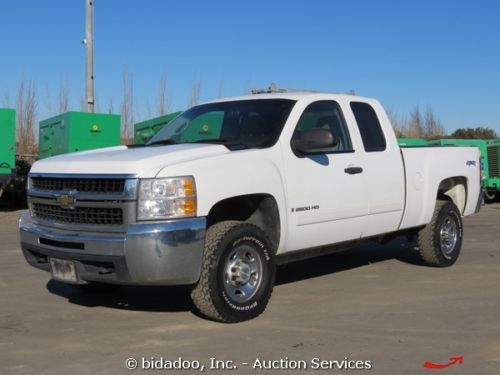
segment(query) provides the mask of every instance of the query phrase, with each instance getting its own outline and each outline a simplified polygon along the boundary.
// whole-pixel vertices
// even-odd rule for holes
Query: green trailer
[[[120,115],[96,113],[78,112],[67,112],[57,116],[41,121],[39,125],[39,158],[41,159],[61,154],[113,146],[120,145]]]
[[[179,111],[161,116],[141,122],[134,124],[134,144],[145,144],[157,133],[166,125],[175,118],[183,112]]]
[[[484,190],[485,198],[486,202],[491,202],[495,200],[500,191],[500,175],[499,171],[500,149],[500,140],[496,139],[492,140],[474,139],[441,139],[429,142],[434,145],[470,146],[477,147],[479,148],[481,156],[482,180],[482,186]]]
[[[399,145],[403,147],[409,147],[426,146],[430,146],[429,141],[419,138],[399,138],[398,141]]]

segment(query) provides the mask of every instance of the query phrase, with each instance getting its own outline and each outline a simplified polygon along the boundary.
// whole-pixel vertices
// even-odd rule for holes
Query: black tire
[[[496,198],[496,191],[490,191],[486,189],[484,189],[484,198],[486,203],[491,203],[495,202]]]
[[[460,212],[454,203],[449,201],[437,201],[431,222],[419,231],[417,240],[419,252],[422,260],[425,265],[436,267],[448,267],[454,264],[458,258],[461,250],[463,233],[463,225]]]
[[[200,279],[191,291],[191,298],[198,311],[208,319],[226,323],[234,323],[255,318],[265,310],[273,290],[276,270],[273,252],[268,239],[263,231],[255,225],[236,221],[224,221],[211,226],[207,231],[206,236],[203,263]]]

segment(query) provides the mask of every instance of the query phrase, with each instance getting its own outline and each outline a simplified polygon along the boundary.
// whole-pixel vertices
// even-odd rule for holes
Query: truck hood
[[[121,174],[134,175],[138,177],[149,178],[155,177],[158,172],[165,167],[188,161],[220,155],[231,152],[225,146],[209,144],[182,144],[180,145],[155,146],[131,148],[121,146],[61,155],[41,160],[33,164],[30,173],[59,174]]]

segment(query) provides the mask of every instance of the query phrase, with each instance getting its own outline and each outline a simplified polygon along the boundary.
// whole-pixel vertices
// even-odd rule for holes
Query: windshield
[[[186,111],[167,125],[150,140],[147,145],[162,144],[205,143],[217,143],[226,145],[229,149],[258,148],[270,147],[276,143],[295,101],[283,99],[257,99],[255,100],[246,100],[214,103],[196,106]]]

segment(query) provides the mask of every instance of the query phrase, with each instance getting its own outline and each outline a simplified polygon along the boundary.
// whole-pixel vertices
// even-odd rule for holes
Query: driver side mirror
[[[292,143],[294,150],[303,155],[316,150],[336,146],[337,142],[333,134],[330,130],[321,128],[314,128],[303,131],[299,135],[295,134],[292,140]]]

